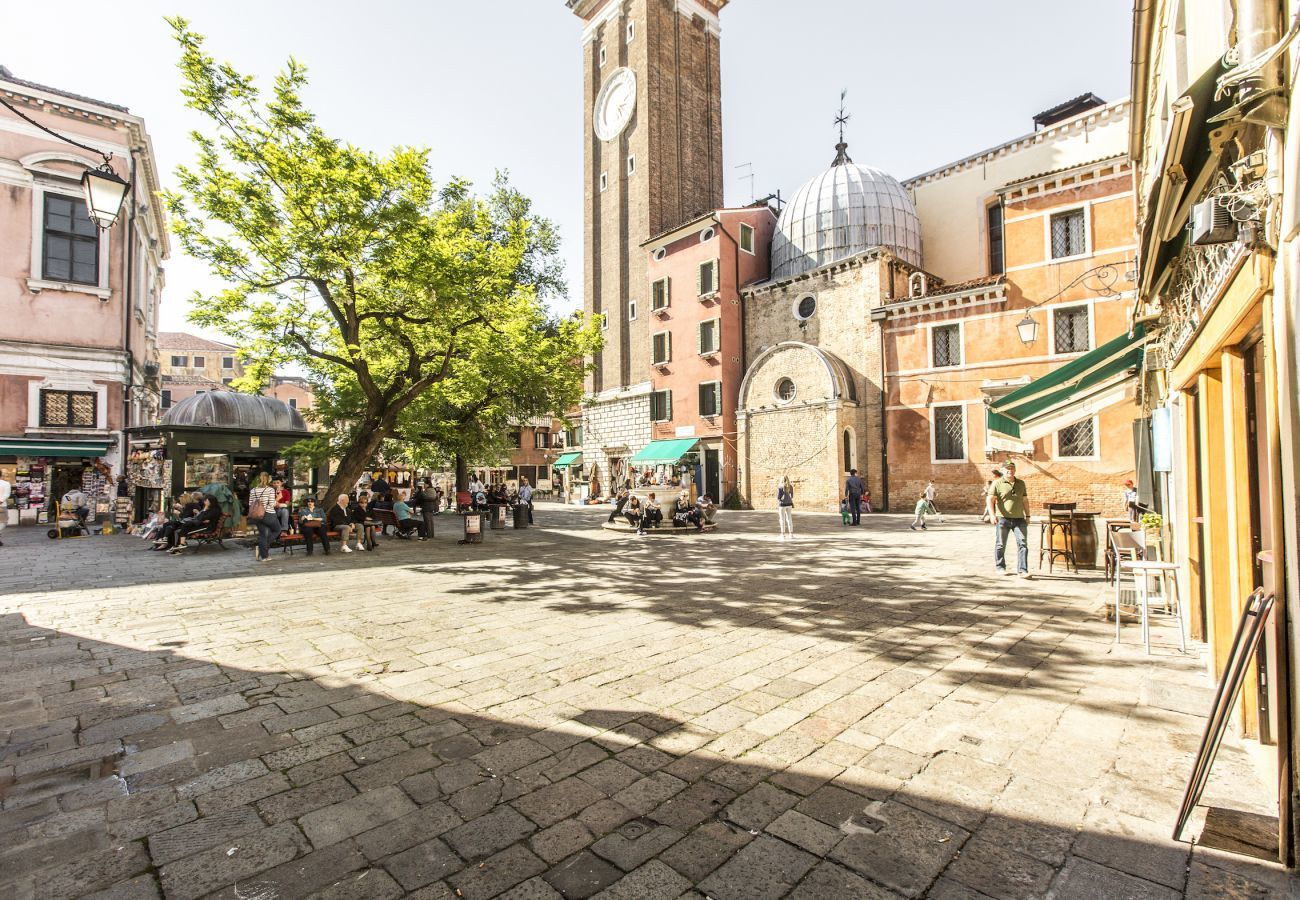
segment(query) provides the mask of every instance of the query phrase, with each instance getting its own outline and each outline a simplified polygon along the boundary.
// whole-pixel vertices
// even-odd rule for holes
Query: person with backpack
[[[265,562],[269,561],[269,545],[278,538],[283,529],[275,511],[279,493],[272,485],[272,479],[269,473],[263,472],[257,477],[256,486],[249,490],[249,512],[248,521],[257,528],[258,540],[255,557],[258,561]]]
[[[792,513],[794,506],[794,495],[793,486],[787,474],[782,479],[777,489],[778,511],[778,518],[781,540],[794,540],[794,534]]]

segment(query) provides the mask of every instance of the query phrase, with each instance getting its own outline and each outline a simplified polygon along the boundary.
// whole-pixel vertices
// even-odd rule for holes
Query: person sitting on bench
[[[420,541],[427,541],[427,529],[424,522],[414,517],[406,500],[405,492],[398,491],[395,495],[395,500],[392,506],[392,510],[397,520],[397,528],[400,534],[408,534],[412,531],[416,532]]]
[[[339,493],[336,504],[331,507],[326,515],[326,530],[338,532],[343,553],[350,553],[354,551],[348,546],[348,540],[352,532],[351,504],[347,493]],[[359,546],[362,542],[362,538],[358,535],[357,542]]]
[[[313,555],[315,540],[319,538],[325,555],[329,555],[330,547],[328,533],[323,512],[316,504],[316,497],[308,496],[305,501],[305,505],[299,509],[299,529],[303,536],[307,555]]]
[[[159,537],[155,540],[153,550],[158,551],[169,551],[178,545],[180,532],[193,523],[204,507],[204,495],[198,492],[187,495],[188,499],[180,509],[178,517],[163,524]]]
[[[212,496],[205,496],[203,509],[196,516],[183,520],[178,528],[172,531],[172,540],[180,542],[173,545],[168,551],[173,554],[179,554],[185,547],[185,537],[190,534],[203,532],[212,528],[220,518],[222,512]]]
[[[683,489],[676,502],[672,516],[672,527],[686,527],[693,524],[698,532],[703,526],[702,516],[698,508],[690,502],[688,492]]]
[[[628,488],[625,484],[619,490],[616,496],[614,510],[609,514],[608,522],[614,522],[618,516],[623,514],[624,508],[629,501],[630,493]]]

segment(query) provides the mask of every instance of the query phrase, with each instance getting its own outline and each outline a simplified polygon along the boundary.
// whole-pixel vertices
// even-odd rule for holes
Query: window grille
[[[1085,214],[1083,209],[1077,209],[1052,215],[1050,222],[1052,259],[1083,255],[1086,251]]]
[[[1092,457],[1096,455],[1096,438],[1095,425],[1093,419],[1087,419],[1063,428],[1058,433],[1058,458]]]
[[[953,324],[933,328],[931,332],[933,348],[933,367],[946,367],[957,366],[961,364],[960,325]]]
[[[934,407],[933,417],[935,460],[962,460],[966,458],[965,447],[964,410],[961,406]]]
[[[45,427],[76,427],[93,428],[97,426],[97,394],[93,392],[86,392],[43,390],[40,396],[40,426]]]
[[[1088,314],[1087,306],[1054,310],[1053,329],[1054,349],[1057,354],[1084,352],[1090,349]]]

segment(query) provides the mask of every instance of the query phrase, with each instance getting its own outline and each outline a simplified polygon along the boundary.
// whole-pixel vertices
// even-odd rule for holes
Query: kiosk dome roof
[[[855,165],[847,153],[847,144],[841,142],[837,147],[837,156],[831,167],[804,184],[780,213],[772,245],[772,278],[790,277],[873,248],[886,248],[911,265],[920,267],[922,262],[920,222],[913,203],[899,182],[887,173],[872,167]]]
[[[226,391],[207,391],[184,399],[172,406],[162,418],[162,427],[190,427],[269,432],[308,432],[305,421],[299,412],[282,401],[270,397]]]

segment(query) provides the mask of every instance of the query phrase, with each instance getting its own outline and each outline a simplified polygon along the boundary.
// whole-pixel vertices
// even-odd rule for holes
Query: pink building
[[[0,66],[0,97],[31,119],[96,151],[87,151],[53,137],[3,106],[0,112],[0,234],[4,235],[0,265],[0,462],[0,475],[15,483],[21,522],[37,520],[43,498],[56,497],[76,485],[107,500],[106,479],[123,471],[127,450],[124,427],[154,422],[160,401],[159,363],[156,346],[158,311],[164,283],[162,265],[170,251],[163,210],[155,196],[160,188],[151,142],[142,119],[120,106],[25,81]],[[102,154],[112,154],[112,168],[133,185],[116,224],[104,232],[88,219],[80,181],[83,171],[102,165]]]
[[[650,483],[670,481],[666,471],[683,465],[669,456],[685,459],[696,490],[722,502],[737,486],[736,419],[738,390],[744,375],[744,336],[739,289],[770,277],[769,253],[776,216],[770,206],[762,205],[716,210],[647,241],[649,287],[629,302],[628,318],[648,317],[650,402],[651,444],[629,461],[641,484],[650,472]]]

